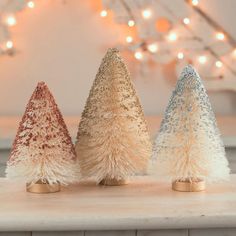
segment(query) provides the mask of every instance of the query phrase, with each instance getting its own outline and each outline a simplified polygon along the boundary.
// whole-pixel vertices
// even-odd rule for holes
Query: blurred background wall
[[[29,9],[17,14],[17,24],[10,29],[15,46],[18,50],[15,56],[0,56],[0,115],[21,115],[24,111],[27,102],[38,81],[46,81],[54,95],[60,108],[65,115],[80,115],[83,109],[88,93],[97,71],[102,58],[106,51],[107,47],[113,47],[117,42],[117,38],[124,38],[124,30],[117,24],[106,21],[100,17],[98,9],[101,7],[101,1],[83,0],[69,0],[65,1],[57,0],[42,0],[36,2],[36,7],[32,10]],[[140,96],[146,115],[158,115],[163,113],[176,79],[175,71],[173,63],[163,66],[153,66],[148,69],[144,68],[140,69],[139,62],[134,63],[133,59],[124,54],[136,88]],[[234,92],[224,91],[209,92],[211,101],[214,109],[216,113],[229,115],[236,113],[235,104],[236,96]],[[202,0],[203,4],[210,14],[217,17],[225,27],[231,27],[231,20],[225,20],[226,13],[222,11],[232,11],[232,7],[228,3],[234,2],[229,0],[222,1],[218,0]]]

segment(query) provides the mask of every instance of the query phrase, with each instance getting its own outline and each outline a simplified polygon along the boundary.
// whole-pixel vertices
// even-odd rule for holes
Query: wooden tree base
[[[128,181],[124,180],[110,179],[106,179],[102,180],[99,184],[101,185],[112,186],[119,186],[128,184]]]
[[[205,181],[203,180],[199,180],[197,181],[191,181],[193,182],[187,181],[176,181],[172,182],[172,189],[176,191],[185,192],[197,192],[205,190],[206,186],[205,185]]]
[[[34,184],[27,183],[26,186],[27,193],[28,192],[42,194],[48,193],[52,193],[59,192],[60,190],[60,184],[51,184],[51,185],[47,183],[44,183],[40,181],[39,181]]]

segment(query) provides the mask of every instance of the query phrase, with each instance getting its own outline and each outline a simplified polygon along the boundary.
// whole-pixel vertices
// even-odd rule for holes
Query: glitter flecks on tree
[[[199,76],[192,66],[188,66],[184,68],[171,97],[161,124],[161,127],[154,145],[153,158],[154,163],[153,172],[158,175],[169,178],[173,181],[188,182],[196,182],[200,180],[207,181],[216,181],[227,180],[229,176],[228,162],[225,156],[225,150],[217,126],[214,114],[204,87]]]
[[[8,178],[16,178],[25,180],[29,184],[35,184],[39,182],[51,185],[56,184],[66,184],[75,181],[76,177],[75,165],[76,155],[73,145],[62,116],[58,108],[52,95],[44,82],[39,82],[26,108],[26,110],[21,122],[15,139],[7,166],[6,173]]]
[[[103,184],[115,185],[124,183],[130,176],[139,173],[145,173],[148,161],[151,154],[151,145],[146,123],[142,109],[125,64],[121,58],[117,49],[109,49],[102,61],[101,65],[95,79],[85,106],[80,123],[77,137],[76,150],[79,164],[80,164],[81,173],[84,178],[91,177],[95,179],[98,184],[103,180]]]

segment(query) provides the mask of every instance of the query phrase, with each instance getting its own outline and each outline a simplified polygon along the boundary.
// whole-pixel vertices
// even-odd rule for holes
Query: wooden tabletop
[[[208,185],[207,190],[203,192],[191,193],[176,192],[171,190],[170,183],[157,180],[150,177],[135,177],[128,185],[112,187],[97,186],[92,182],[83,182],[79,184],[63,188],[61,192],[50,194],[36,194],[25,192],[25,183],[14,182],[1,178],[0,181],[0,231],[10,231],[57,230],[113,230],[143,229],[188,228],[231,227],[236,227],[236,175],[231,175],[231,182],[225,183]]]

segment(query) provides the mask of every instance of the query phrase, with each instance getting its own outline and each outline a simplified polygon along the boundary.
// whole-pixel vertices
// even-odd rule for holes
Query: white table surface
[[[209,185],[205,192],[191,193],[184,193],[172,191],[169,183],[158,181],[149,177],[136,177],[131,181],[129,185],[112,187],[97,186],[92,182],[85,182],[64,188],[59,193],[47,194],[34,194],[25,192],[25,184],[13,182],[2,178],[0,180],[0,231],[32,231],[43,230],[47,231],[56,230],[118,230],[141,229],[200,228],[219,227],[236,227],[236,175],[232,175],[230,183]]]

